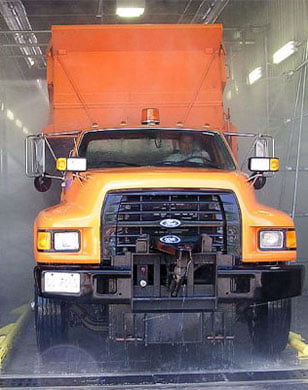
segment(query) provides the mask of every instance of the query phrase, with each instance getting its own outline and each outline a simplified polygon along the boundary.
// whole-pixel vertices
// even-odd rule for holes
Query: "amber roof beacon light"
[[[159,110],[155,108],[146,108],[142,110],[142,114],[141,123],[144,125],[154,124],[157,125],[160,123],[159,114]]]

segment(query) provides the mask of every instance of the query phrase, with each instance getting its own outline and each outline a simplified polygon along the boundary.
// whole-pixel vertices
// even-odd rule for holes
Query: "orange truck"
[[[237,133],[223,110],[223,92],[226,81],[224,50],[222,46],[222,25],[155,25],[53,26],[50,46],[47,52],[47,80],[51,106],[49,123],[42,133],[28,137],[26,143],[26,173],[35,179],[35,186],[40,192],[49,189],[52,180],[62,180],[61,199],[59,204],[41,211],[34,223],[35,283],[35,314],[38,346],[41,351],[67,340],[69,327],[81,325],[106,334],[116,342],[145,344],[225,342],[232,339],[236,317],[247,321],[254,347],[264,353],[279,353],[286,346],[291,318],[291,298],[301,294],[303,279],[303,267],[296,264],[296,236],[294,224],[289,215],[257,203],[254,190],[263,186],[268,175],[279,169],[279,160],[268,152],[271,141],[268,136],[241,134],[252,139],[252,149],[258,153],[249,158],[250,177],[239,170],[237,160]]]

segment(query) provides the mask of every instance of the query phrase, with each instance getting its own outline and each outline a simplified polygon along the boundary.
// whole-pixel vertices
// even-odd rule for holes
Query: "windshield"
[[[82,139],[79,149],[79,156],[87,158],[87,163],[88,169],[107,168],[129,166],[166,166],[197,167],[210,169],[231,170],[237,169],[234,162],[221,136],[217,133],[185,130],[144,129],[138,130],[110,130],[86,132]]]

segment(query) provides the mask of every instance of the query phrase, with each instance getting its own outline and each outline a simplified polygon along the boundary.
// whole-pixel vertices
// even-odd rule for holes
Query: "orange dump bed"
[[[160,114],[161,126],[176,126],[179,121],[186,127],[200,127],[206,124],[218,129],[224,126],[222,95],[226,79],[225,72],[224,53],[221,46],[222,36],[222,25],[216,25],[150,25],[54,26],[52,30],[52,40],[47,55],[48,63],[47,78],[50,96],[51,109],[50,122],[45,131],[50,132],[72,130],[89,127],[96,123],[102,127],[119,127],[122,121],[130,125],[140,124],[142,108],[159,108]]]

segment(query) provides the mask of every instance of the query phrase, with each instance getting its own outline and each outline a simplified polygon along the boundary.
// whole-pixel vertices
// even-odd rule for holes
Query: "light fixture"
[[[34,64],[36,62],[32,59],[34,58],[28,57],[28,62],[30,65],[31,68]]]
[[[14,114],[11,110],[7,109],[6,111],[6,115],[9,120],[14,120]]]
[[[227,100],[231,100],[232,96],[232,92],[230,88],[226,93],[226,98]]]
[[[23,126],[22,122],[18,119],[16,119],[15,123],[18,128],[22,128]]]
[[[119,17],[125,17],[129,18],[134,17],[140,17],[144,12],[145,5],[145,1],[143,0],[117,0],[117,4],[116,13]]]
[[[23,133],[25,134],[29,134],[29,130],[25,127],[23,127]]]
[[[282,47],[273,54],[273,62],[274,64],[278,64],[290,56],[297,50],[295,41],[290,41]]]
[[[253,71],[249,73],[248,78],[248,83],[251,85],[261,78],[262,76],[262,67],[258,67],[253,70]]]

